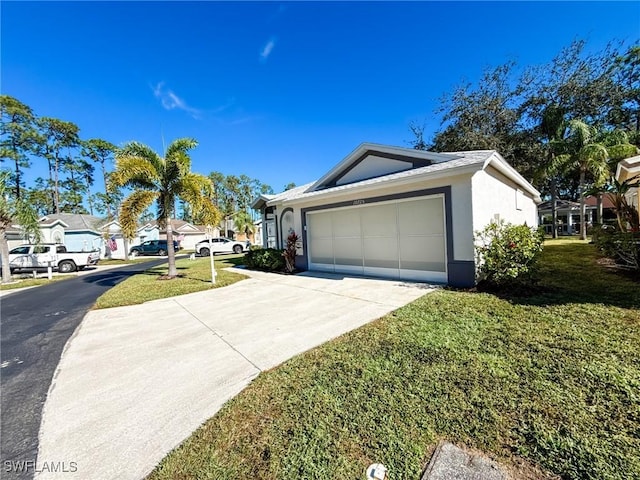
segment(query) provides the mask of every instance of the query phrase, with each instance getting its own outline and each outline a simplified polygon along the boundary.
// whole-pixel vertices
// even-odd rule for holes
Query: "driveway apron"
[[[145,303],[141,305],[90,311],[66,347],[50,388],[40,429],[37,479],[65,478],[137,480],[148,474],[161,459],[251,382],[261,371],[269,369],[296,355],[380,317],[433,290],[433,285],[406,282],[308,273],[294,276],[242,271],[252,277],[228,287]]]

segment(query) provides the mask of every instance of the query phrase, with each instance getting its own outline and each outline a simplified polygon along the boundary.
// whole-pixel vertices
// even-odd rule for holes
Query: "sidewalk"
[[[431,285],[373,279],[309,274],[290,276],[245,271],[251,278],[226,287],[127,307],[91,311],[67,345],[53,380],[45,406],[41,428],[38,462],[75,462],[78,471],[73,474],[41,472],[36,479],[66,478],[138,480],[150,472],[161,459],[252,381],[260,372],[271,368],[298,354],[369,322],[433,290]]]

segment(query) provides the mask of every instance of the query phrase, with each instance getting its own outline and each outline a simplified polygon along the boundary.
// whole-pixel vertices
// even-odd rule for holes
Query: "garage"
[[[308,241],[308,264],[310,270],[363,275],[400,279],[441,282],[447,282],[444,201],[442,194],[424,197],[413,198],[308,212],[306,218]]]
[[[300,271],[309,270],[350,275],[361,275],[402,280],[445,283],[455,287],[468,288],[475,285],[477,270],[474,234],[491,222],[502,221],[518,225],[537,226],[537,205],[541,202],[540,193],[494,150],[478,150],[462,152],[433,152],[369,143],[363,143],[316,180],[273,195],[264,194],[253,201],[252,208],[261,212],[263,223],[276,235],[272,242],[264,245],[283,249],[287,247],[287,237],[294,231],[300,241],[296,246],[295,266]]]

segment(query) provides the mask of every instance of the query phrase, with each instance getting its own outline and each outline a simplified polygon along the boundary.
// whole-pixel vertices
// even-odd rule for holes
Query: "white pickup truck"
[[[87,266],[97,264],[100,257],[99,251],[68,252],[65,246],[60,244],[43,244],[29,245],[25,244],[14,248],[9,252],[9,265],[12,272],[16,270],[38,270],[47,269],[50,263],[52,268],[57,270],[61,273],[68,273],[83,269]]]

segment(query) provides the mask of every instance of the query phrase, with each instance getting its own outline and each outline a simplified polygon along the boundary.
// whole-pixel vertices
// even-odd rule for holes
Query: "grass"
[[[543,256],[544,294],[520,298],[501,298],[486,293],[446,290],[427,295],[383,318],[291,360],[263,374],[160,463],[149,479],[364,479],[364,468],[375,461],[389,466],[391,479],[418,479],[435,445],[441,438],[484,451],[521,474],[520,478],[547,478],[555,474],[564,479],[640,479],[640,284],[599,266],[594,247],[585,242],[564,240],[547,242]]]
[[[5,284],[0,284],[0,291],[10,290],[14,289],[37,286],[44,285],[54,281],[58,281],[63,280],[70,278],[75,278],[75,276],[65,275],[53,275],[51,281],[47,278],[38,278],[34,279],[32,274],[13,274],[14,282]]]
[[[163,280],[159,278],[167,273],[167,264],[151,268],[140,274],[135,275],[120,283],[98,298],[95,307],[96,309],[137,304],[152,300],[164,298],[226,286],[246,278],[245,276],[222,269],[242,263],[243,255],[228,255],[226,256],[217,256],[215,261],[216,271],[216,283],[214,287],[211,282],[210,258],[197,258],[193,262],[187,258],[176,259],[179,277],[171,280]]]

